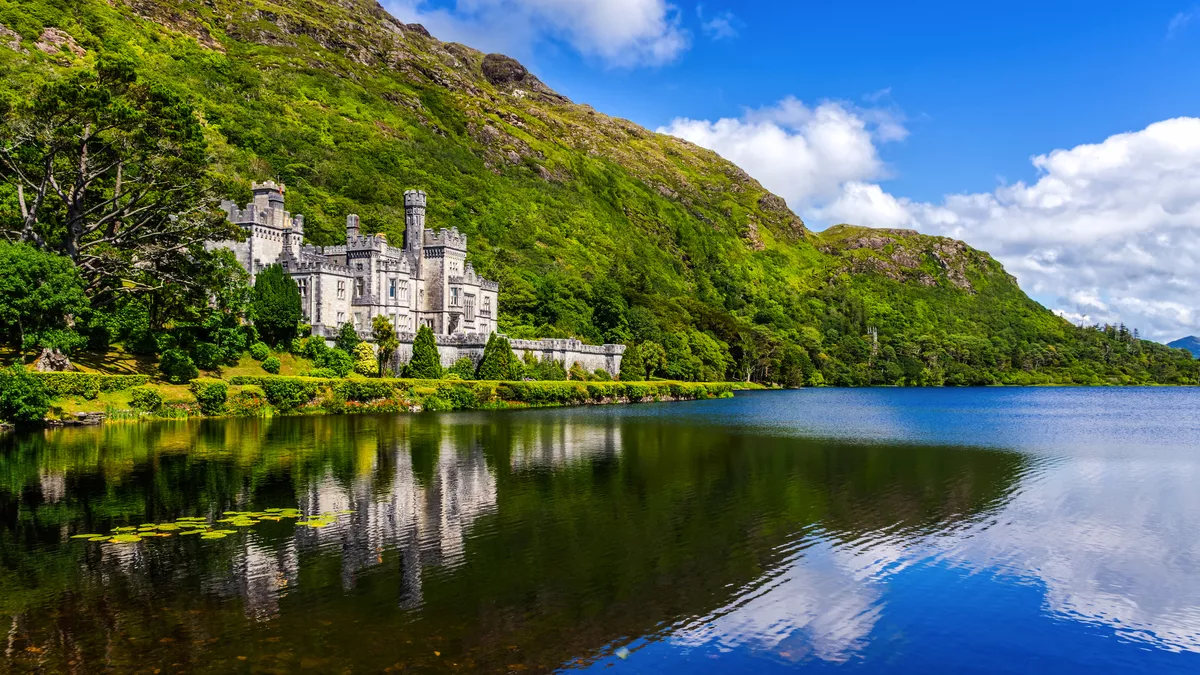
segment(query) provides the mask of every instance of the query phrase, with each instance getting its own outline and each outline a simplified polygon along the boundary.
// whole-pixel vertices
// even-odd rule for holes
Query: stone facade
[[[221,203],[229,220],[246,231],[245,241],[211,242],[209,248],[228,247],[252,277],[271,264],[280,264],[299,286],[305,320],[313,326],[313,333],[331,340],[345,322],[352,322],[363,338],[369,339],[374,316],[388,316],[402,343],[392,361],[394,368],[409,361],[417,328],[425,324],[434,331],[443,365],[448,367],[463,356],[479,362],[490,334],[498,330],[498,284],[478,276],[467,259],[467,237],[455,228],[428,231],[425,226],[427,195],[421,190],[406,190],[404,201],[406,228],[401,247],[391,246],[383,234],[363,234],[357,214],[346,217],[346,244],[321,247],[304,244],[304,216],[291,214],[284,209],[285,185],[268,181],[252,184],[253,200],[242,209],[229,200]],[[589,373],[601,368],[616,376],[625,347],[621,345],[590,346],[575,340],[512,340],[514,352],[518,357],[529,351],[542,360],[549,358],[562,362],[567,369],[578,361]]]
[[[358,215],[347,216],[345,245],[320,247],[304,244],[304,216],[293,216],[284,209],[285,186],[271,181],[253,184],[254,201],[242,208],[227,200],[222,205],[230,221],[241,226],[248,233],[245,241],[211,243],[234,250],[239,261],[253,276],[270,264],[280,264],[299,285],[305,319],[314,326],[314,333],[332,337],[345,322],[351,322],[364,335],[369,333],[375,316],[386,316],[399,333],[413,333],[422,325],[429,325],[436,335],[489,334],[497,329],[498,284],[480,277],[466,260],[467,237],[456,230],[425,230],[426,193],[415,190],[405,192],[406,233],[402,247],[391,246],[383,234],[366,234],[360,231]]]

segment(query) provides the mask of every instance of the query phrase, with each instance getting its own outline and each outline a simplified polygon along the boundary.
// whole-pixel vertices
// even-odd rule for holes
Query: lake
[[[283,673],[475,672],[765,673],[794,671],[1200,673],[1200,389],[811,390],[744,393],[726,400],[567,409],[381,416],[294,417],[143,423],[0,436],[0,672]],[[111,543],[114,529],[147,526],[129,536],[135,543]]]

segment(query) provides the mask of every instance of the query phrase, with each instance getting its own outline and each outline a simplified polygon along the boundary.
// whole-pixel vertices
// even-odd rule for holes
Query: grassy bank
[[[346,378],[333,379],[277,375],[229,375],[228,379],[200,378],[185,386],[153,382],[146,375],[105,375],[82,373],[37,374],[55,395],[50,418],[68,418],[82,412],[105,412],[112,419],[265,416],[284,414],[343,414],[369,412],[406,412],[521,408],[706,399],[732,396],[734,385],[729,383],[533,381],[513,382],[495,381]]]

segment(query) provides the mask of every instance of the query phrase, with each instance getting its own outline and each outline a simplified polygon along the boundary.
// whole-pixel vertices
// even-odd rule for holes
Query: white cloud
[[[676,136],[713,150],[742,167],[772,191],[783,196],[794,209],[804,209],[837,197],[843,185],[849,182],[877,179],[885,176],[885,167],[876,149],[876,143],[902,139],[907,133],[900,118],[882,109],[859,109],[842,102],[825,101],[812,108],[790,96],[773,107],[748,111],[740,118],[727,118],[714,121],[679,118],[657,131]]]
[[[1074,320],[1090,323],[1123,321],[1155,339],[1174,339],[1200,330],[1200,118],[1178,118],[1153,124],[1142,130],[1112,136],[1102,142],[1057,150],[1031,159],[1040,176],[1031,184],[1021,182],[986,193],[949,195],[936,205],[894,197],[875,184],[847,183],[837,198],[815,210],[821,220],[887,227],[902,226],[961,239],[998,257],[1026,290]]]
[[[430,8],[425,0],[384,0],[387,9],[403,21],[423,23],[439,39],[463,42],[477,48],[520,56],[528,55],[531,45],[545,39],[564,41],[584,55],[596,58],[611,66],[628,67],[669,63],[689,47],[689,35],[681,28],[679,12],[664,0],[458,0],[452,9]]]
[[[907,137],[904,119],[893,107],[860,108],[843,102],[823,102],[813,109],[791,97],[774,106],[715,121],[681,118],[658,130],[711,149],[737,164],[815,223],[845,222],[876,227],[905,227],[960,239],[997,257],[1028,293],[1076,323],[1123,323],[1141,329],[1143,336],[1164,341],[1200,332],[1200,145],[1200,118],[1179,118],[1156,123],[1138,131],[1114,135],[1098,143],[1057,150],[1030,158],[1038,180],[1001,186],[990,192],[946,195],[939,203],[918,202],[888,193],[877,181],[887,178],[887,169],[878,152],[879,145]],[[864,97],[876,105],[891,94],[886,89]]]
[[[724,12],[706,20],[702,19],[704,14],[700,13],[702,31],[713,41],[718,41],[735,38],[739,36],[738,22],[737,18],[730,12]]]

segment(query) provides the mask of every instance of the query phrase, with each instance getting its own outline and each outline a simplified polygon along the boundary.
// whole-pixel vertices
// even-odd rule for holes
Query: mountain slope
[[[1200,337],[1192,336],[1188,336],[1168,343],[1167,347],[1186,350],[1196,358],[1200,358]]]
[[[345,214],[359,213],[364,227],[398,240],[403,230],[402,191],[415,186],[430,192],[430,226],[457,227],[471,236],[471,258],[479,272],[502,282],[501,326],[515,337],[575,335],[589,341],[658,342],[667,350],[669,376],[689,379],[746,378],[799,384],[1190,381],[1198,377],[1167,351],[1123,334],[1076,329],[1027,298],[995,260],[956,241],[908,232],[839,227],[813,234],[785,204],[738,168],[709,151],[576,104],[555,93],[514,60],[435,40],[421,26],[401,24],[370,0],[0,0],[0,64],[8,91],[18,95],[65,68],[84,67],[102,51],[136,54],[143,74],[190,99],[207,125],[218,171],[236,200],[248,199],[248,181],[272,178],[287,182],[289,209],[306,214],[308,238],[321,245],[340,241]]]

